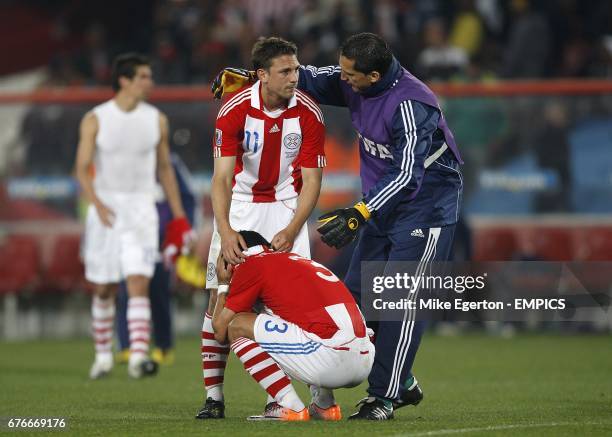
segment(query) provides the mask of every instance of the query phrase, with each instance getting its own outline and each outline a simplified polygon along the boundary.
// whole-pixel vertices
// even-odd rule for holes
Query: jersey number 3
[[[275,332],[284,333],[287,331],[288,327],[287,323],[275,324],[277,323],[272,323],[272,321],[268,320],[264,325],[264,329],[269,332]],[[280,324],[281,325],[285,325],[281,328],[279,328]]]

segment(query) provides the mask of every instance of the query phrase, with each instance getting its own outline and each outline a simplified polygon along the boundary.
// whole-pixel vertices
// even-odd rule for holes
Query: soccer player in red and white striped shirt
[[[341,412],[334,399],[332,388],[353,387],[366,380],[374,360],[374,346],[370,341],[363,317],[353,297],[343,283],[323,265],[295,254],[270,251],[268,242],[256,232],[240,231],[249,247],[246,261],[234,267],[227,267],[220,256],[218,266],[219,284],[229,284],[219,288],[219,299],[213,319],[216,340],[223,342],[227,340],[247,371],[274,400],[267,406],[263,416],[255,416],[260,419],[305,420],[312,418],[327,420],[340,420]],[[309,386],[313,398],[309,408],[305,407],[293,388],[287,376],[303,382]],[[264,304],[264,311],[259,315],[252,313],[251,309],[258,298]]]
[[[259,80],[235,93],[222,106],[217,117],[214,142],[214,172],[212,184],[212,200],[215,218],[213,236],[209,253],[207,273],[207,287],[210,291],[209,312],[205,316],[202,332],[202,353],[204,384],[207,392],[205,405],[195,417],[203,419],[224,417],[223,380],[228,350],[214,340],[211,317],[216,301],[217,280],[215,266],[219,253],[231,264],[238,264],[244,260],[242,252],[247,246],[238,231],[245,229],[257,231],[268,240],[276,251],[291,251],[309,259],[310,251],[306,221],[316,204],[320,192],[322,169],[325,165],[324,145],[325,133],[322,112],[311,98],[297,89],[299,63],[296,45],[280,38],[261,38],[254,46],[252,52],[253,66]]]

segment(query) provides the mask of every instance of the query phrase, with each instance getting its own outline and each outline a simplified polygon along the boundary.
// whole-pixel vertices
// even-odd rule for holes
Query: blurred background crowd
[[[3,72],[49,62],[49,85],[108,84],[111,59],[116,53],[132,50],[150,53],[155,62],[156,79],[159,83],[178,84],[208,82],[225,65],[249,65],[251,43],[258,35],[281,35],[296,42],[300,49],[300,61],[305,64],[328,65],[336,62],[338,45],[348,35],[367,29],[381,34],[390,44],[401,63],[422,78],[429,80],[470,80],[489,78],[609,77],[612,73],[612,4],[605,0],[232,0],[114,0],[100,1],[56,0],[10,0],[2,2],[3,17],[11,26],[0,32],[7,34],[13,28],[20,29],[25,37],[17,39],[23,48],[28,42],[27,52],[3,59]]]

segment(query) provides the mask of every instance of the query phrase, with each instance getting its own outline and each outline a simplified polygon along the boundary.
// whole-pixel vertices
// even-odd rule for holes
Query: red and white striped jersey
[[[298,196],[302,185],[301,168],[323,168],[326,164],[324,150],[325,132],[322,112],[315,102],[303,92],[297,90],[285,110],[270,112],[264,110],[260,95],[260,81],[235,93],[221,108],[217,116],[214,143],[214,157],[236,156],[233,186],[233,199],[258,203],[292,199]]]

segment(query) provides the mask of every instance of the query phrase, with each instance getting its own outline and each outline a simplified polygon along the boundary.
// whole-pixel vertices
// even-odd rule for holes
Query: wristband
[[[225,284],[223,284],[218,286],[217,294],[223,294],[228,293],[229,287],[229,285]]]
[[[361,201],[354,205],[354,207],[363,217],[366,221],[370,219],[371,215],[371,213],[368,209],[365,203],[366,202]]]

